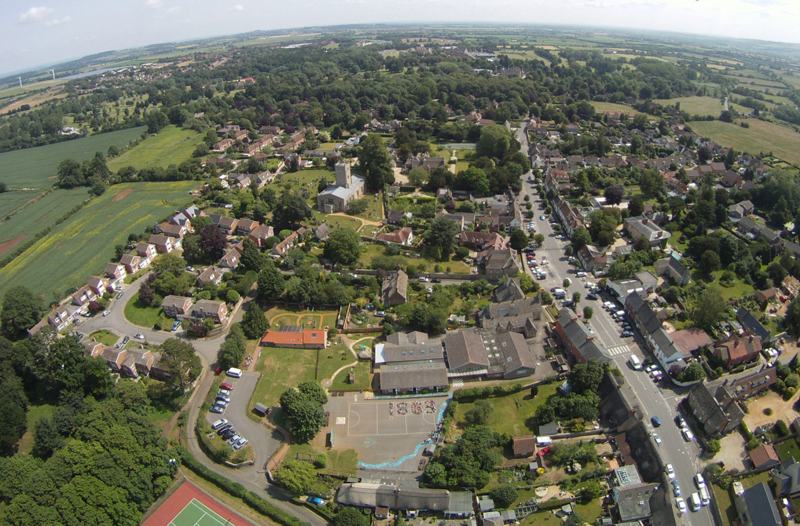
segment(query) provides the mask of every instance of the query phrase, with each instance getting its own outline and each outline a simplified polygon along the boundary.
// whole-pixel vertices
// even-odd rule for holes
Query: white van
[[[629,363],[631,367],[635,370],[641,370],[642,368],[642,363],[638,356],[631,354],[629,357]]]
[[[554,298],[557,299],[561,299],[565,298],[566,294],[565,290],[561,288],[556,288],[553,293]]]
[[[689,499],[689,504],[692,511],[694,512],[698,511],[701,507],[701,500],[700,496],[698,492],[693,492]]]
[[[700,488],[699,492],[702,506],[706,506],[710,504],[711,497],[707,487],[708,486]]]
[[[540,447],[548,446],[552,444],[553,440],[548,436],[540,436],[536,437],[536,445]]]
[[[241,378],[242,374],[242,370],[237,368],[233,368],[228,369],[226,373],[229,377],[237,378]]]

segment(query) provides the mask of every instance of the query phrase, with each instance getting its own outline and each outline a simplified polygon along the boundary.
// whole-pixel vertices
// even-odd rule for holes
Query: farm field
[[[662,105],[673,105],[679,102],[681,110],[691,115],[713,116],[716,117],[723,111],[723,104],[719,99],[712,97],[691,96],[693,97],[682,97],[670,99],[660,99],[653,101]],[[747,113],[751,110],[737,104],[731,103],[730,106],[737,111]]]
[[[75,188],[73,189],[59,189],[51,191],[39,199],[35,199],[34,195],[25,193],[26,200],[24,208],[9,216],[2,216],[5,211],[0,201],[0,215],[4,218],[0,221],[0,258],[12,250],[21,243],[31,238],[41,231],[51,226],[73,208],[89,198],[86,188]]]
[[[165,168],[171,165],[178,165],[190,158],[193,152],[202,139],[200,134],[192,130],[187,130],[170,125],[166,127],[155,135],[150,136],[129,150],[125,151],[119,156],[109,161],[109,167],[113,172],[124,167],[131,166],[137,169],[152,168]]]
[[[43,295],[45,300],[60,299],[68,289],[82,284],[93,273],[101,272],[107,262],[113,257],[115,245],[125,244],[130,233],[139,233],[176,209],[189,203],[191,199],[188,193],[197,183],[191,182],[171,182],[167,183],[127,183],[113,186],[101,196],[90,201],[87,205],[0,270],[0,295],[11,285],[23,283],[34,292]]]
[[[787,127],[755,119],[744,119],[751,127],[743,128],[737,124],[727,123],[719,121],[694,121],[689,123],[693,130],[700,135],[707,137],[725,146],[753,154],[757,154],[761,152],[771,152],[777,157],[791,164],[800,165],[800,134]]]
[[[638,115],[640,112],[628,105],[615,103],[596,101],[592,101],[591,104],[597,113],[613,112],[617,112],[629,115]]]
[[[97,152],[105,153],[111,145],[123,147],[139,137],[145,128],[139,127],[105,133],[38,147],[7,152],[0,154],[0,164],[3,168],[2,180],[7,184],[10,190],[28,189],[33,190],[41,190],[50,186],[55,182],[58,164],[65,159],[71,158],[79,161],[91,158]]]

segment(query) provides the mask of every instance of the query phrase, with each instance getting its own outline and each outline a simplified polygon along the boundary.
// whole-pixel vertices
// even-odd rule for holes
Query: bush
[[[502,485],[490,491],[490,496],[495,503],[500,508],[507,508],[517,499],[518,495],[517,491],[512,485]]]
[[[324,469],[327,465],[327,456],[323,454],[320,454],[315,457],[313,464],[318,469]]]

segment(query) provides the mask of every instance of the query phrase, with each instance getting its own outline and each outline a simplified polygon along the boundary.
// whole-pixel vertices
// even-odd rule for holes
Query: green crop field
[[[11,285],[23,284],[48,300],[61,298],[67,289],[81,285],[91,274],[101,272],[108,261],[113,257],[115,245],[126,243],[129,233],[140,233],[175,210],[192,202],[188,192],[195,186],[195,182],[171,182],[167,183],[127,183],[113,186],[103,195],[91,201],[77,213],[22,253],[0,271],[0,295]]]
[[[19,244],[33,237],[40,231],[55,224],[55,222],[76,206],[90,197],[85,188],[76,188],[74,189],[59,189],[48,192],[41,197],[30,196],[30,201],[25,204],[24,208],[9,216],[3,216],[0,220],[0,258]]]
[[[51,186],[56,181],[56,172],[58,165],[62,160],[70,158],[77,160],[90,159],[97,151],[105,154],[110,146],[123,147],[139,137],[144,130],[144,126],[128,129],[105,133],[43,146],[7,152],[0,154],[0,165],[2,169],[0,180],[6,183],[10,190],[19,190],[23,189],[40,190]]]
[[[194,150],[202,141],[201,135],[197,132],[172,126],[167,126],[157,134],[148,137],[137,145],[109,162],[109,167],[113,172],[127,166],[131,166],[137,169],[161,167],[165,168],[172,164],[178,165],[190,158]]]
[[[777,157],[791,164],[800,165],[800,134],[787,127],[755,119],[745,119],[750,128],[743,128],[737,124],[727,123],[719,121],[696,121],[688,123],[697,134],[711,139],[726,147],[732,147],[737,150],[755,154],[762,152],[771,152]]]
[[[630,106],[625,104],[620,104],[607,102],[595,101],[590,102],[594,108],[596,112],[600,113],[611,112],[617,112],[629,115],[638,115],[640,112]]]

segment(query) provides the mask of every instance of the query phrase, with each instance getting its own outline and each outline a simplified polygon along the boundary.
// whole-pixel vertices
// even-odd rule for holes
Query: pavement
[[[686,393],[668,386],[655,384],[644,371],[635,371],[626,363],[631,354],[652,358],[634,338],[622,338],[620,326],[602,306],[602,300],[586,300],[587,290],[584,286],[586,280],[595,281],[591,274],[581,280],[575,276],[577,268],[569,263],[563,252],[569,242],[557,239],[549,222],[550,218],[546,215],[544,220],[539,219],[544,213],[544,195],[538,196],[535,185],[528,182],[528,174],[524,174],[518,205],[524,207],[524,196],[528,194],[533,205],[535,232],[544,235],[545,239],[541,247],[535,250],[537,261],[546,256],[549,263],[546,267],[547,277],[538,283],[546,290],[562,286],[563,279],[568,277],[571,281],[566,298],[571,299],[573,292],[580,292],[582,298],[576,310],[580,313],[583,306],[593,306],[593,314],[589,325],[615,366],[621,371],[626,384],[630,386],[651,429],[650,418],[657,415],[663,424],[655,430],[662,440],[659,451],[663,464],[673,464],[685,500],[696,490],[692,478],[697,473],[703,471],[699,448],[695,442],[689,443],[685,442],[673,420],[677,413],[677,406]],[[715,524],[708,506],[697,512],[686,512],[677,523],[702,526]],[[524,129],[520,128],[515,135],[525,152],[528,147],[528,141]],[[525,271],[533,277],[526,264]]]
[[[279,433],[250,419],[247,415],[249,401],[260,373],[247,372],[239,379],[230,381],[236,383],[231,402],[223,417],[228,419],[252,444],[256,457],[254,465],[237,468],[231,468],[215,463],[207,457],[198,444],[195,432],[195,422],[200,416],[200,409],[213,384],[214,376],[209,365],[215,363],[218,350],[227,333],[225,329],[221,334],[208,338],[187,340],[195,347],[203,365],[203,372],[191,397],[183,409],[189,416],[185,429],[187,446],[197,460],[213,471],[246,487],[283,511],[313,526],[324,526],[328,523],[310,509],[290,503],[291,496],[281,489],[268,483],[264,467],[267,461],[281,446],[282,438]],[[158,345],[170,338],[183,336],[181,332],[173,333],[135,325],[126,319],[124,313],[125,304],[136,294],[147,276],[146,275],[125,286],[122,298],[112,300],[107,309],[110,313],[106,316],[98,315],[86,319],[77,329],[86,335],[105,328],[123,336],[143,335],[147,343]],[[243,309],[241,304],[231,315],[231,323],[241,320]],[[221,416],[207,413],[210,423]]]

